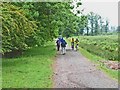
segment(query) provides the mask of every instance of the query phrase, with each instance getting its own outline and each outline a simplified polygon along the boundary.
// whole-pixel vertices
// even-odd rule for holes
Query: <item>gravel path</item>
[[[117,82],[113,80],[106,75],[101,71],[97,69],[95,65],[88,60],[82,55],[77,51],[74,51],[70,50],[70,47],[67,47],[67,51],[66,55],[61,55],[60,52],[58,52],[57,59],[55,62],[54,79],[54,88],[118,88],[118,86]]]

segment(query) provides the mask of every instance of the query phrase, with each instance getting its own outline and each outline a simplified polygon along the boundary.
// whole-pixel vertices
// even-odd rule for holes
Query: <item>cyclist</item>
[[[71,41],[71,47],[73,51],[74,49],[74,38],[72,38]]]
[[[57,51],[59,51],[60,47],[60,42],[61,44],[60,39],[59,37],[56,42],[57,44]]]
[[[75,47],[77,52],[78,48],[79,40],[76,38],[75,42],[76,46]]]

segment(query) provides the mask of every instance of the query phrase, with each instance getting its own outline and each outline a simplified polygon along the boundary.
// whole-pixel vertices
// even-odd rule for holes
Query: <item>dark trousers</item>
[[[57,45],[57,51],[61,50],[60,49],[60,45]]]

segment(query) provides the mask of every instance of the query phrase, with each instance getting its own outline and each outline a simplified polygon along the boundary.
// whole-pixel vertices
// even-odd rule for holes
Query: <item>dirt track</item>
[[[92,63],[86,58],[77,51],[78,52],[70,50],[70,47],[67,47],[67,50],[66,55],[61,55],[60,52],[58,52],[57,59],[55,62],[54,80],[54,88],[118,88],[118,84],[117,82],[113,80],[102,72],[103,71],[98,70],[94,64]]]

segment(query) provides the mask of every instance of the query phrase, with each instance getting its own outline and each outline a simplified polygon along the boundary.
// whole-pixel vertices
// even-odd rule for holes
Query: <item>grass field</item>
[[[2,66],[3,71],[2,74],[3,78],[2,87],[5,88],[51,88],[52,86],[52,76],[53,72],[52,67],[54,57],[56,53],[54,43],[51,44],[44,47],[36,47],[26,51],[23,56],[19,57],[20,58],[4,59],[2,61]]]

